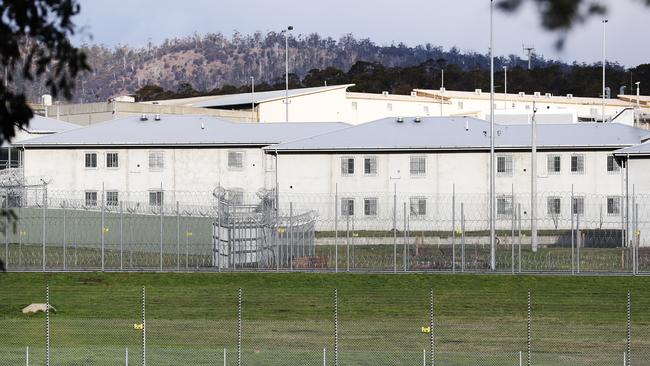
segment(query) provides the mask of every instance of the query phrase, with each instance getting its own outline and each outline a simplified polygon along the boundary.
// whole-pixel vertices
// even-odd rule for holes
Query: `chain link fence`
[[[9,271],[37,270],[172,271],[265,271],[276,270],[408,272],[413,271],[490,272],[489,200],[487,195],[467,194],[430,195],[402,192],[308,194],[264,192],[248,193],[218,189],[213,192],[52,192],[43,187],[2,189],[5,229],[0,240],[0,256]],[[546,192],[537,194],[535,216],[531,210],[531,198],[527,193],[510,192],[496,195],[496,272],[637,273],[650,271],[650,243],[646,234],[650,231],[650,195],[610,196],[592,195],[575,192]]]
[[[27,302],[43,300],[45,313],[28,316],[5,316],[0,319],[0,365],[257,365],[597,365],[647,365],[650,321],[644,309],[650,304],[644,293],[619,291],[594,294],[582,293],[578,302],[576,293],[565,293],[552,289],[504,292],[484,291],[479,294],[462,290],[442,292],[411,289],[383,291],[379,288],[357,292],[347,288],[275,291],[250,291],[246,289],[216,292],[190,286],[173,290],[154,286],[116,290],[98,283],[81,283],[74,287],[53,285],[31,293],[11,292]]]

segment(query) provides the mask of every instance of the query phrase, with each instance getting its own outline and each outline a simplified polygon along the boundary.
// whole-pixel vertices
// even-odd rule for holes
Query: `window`
[[[233,204],[238,205],[242,205],[244,201],[244,194],[242,189],[236,188],[232,188],[228,190],[228,200]]]
[[[164,169],[164,152],[160,151],[150,151],[149,154],[149,169],[152,170],[160,170]]]
[[[345,176],[354,174],[355,165],[354,158],[352,157],[345,157],[341,158],[341,174]]]
[[[513,168],[513,159],[512,155],[501,155],[497,156],[497,175],[502,176],[512,176]]]
[[[426,175],[426,156],[422,155],[414,155],[410,156],[410,172],[411,176],[422,176]]]
[[[354,216],[354,210],[355,206],[353,198],[342,198],[341,201],[341,215],[344,216]]]
[[[86,191],[85,194],[85,205],[88,206],[97,206],[97,195],[98,195],[97,191]]]
[[[427,202],[426,198],[422,197],[411,197],[410,200],[410,216],[414,217],[415,216],[426,216],[427,210]]]
[[[387,103],[386,108],[387,106],[387,111],[389,111],[389,112],[393,110],[393,106],[392,103]]]
[[[607,156],[607,172],[612,174],[619,173],[620,171],[620,166],[614,157],[615,156]]]
[[[164,198],[164,192],[160,191],[150,191],[149,194],[149,202],[150,206],[158,206],[162,205]]]
[[[572,202],[572,213],[575,215],[584,215],[584,197],[574,197]]]
[[[97,168],[97,153],[85,153],[85,168]]]
[[[503,218],[510,217],[512,214],[512,196],[499,196],[496,201],[497,215],[499,218]]]
[[[351,105],[352,109],[356,111],[358,109],[358,105],[357,102],[351,102]]]
[[[607,198],[607,214],[612,216],[616,215],[620,215],[621,211],[620,210],[620,197],[616,196],[612,196]]]
[[[584,165],[585,156],[581,154],[577,155],[572,155],[571,158],[571,173],[576,174],[584,174],[585,164]]]
[[[561,156],[557,155],[549,155],[547,158],[547,166],[548,174],[556,175],[561,173]]]
[[[373,175],[377,174],[377,157],[375,156],[364,157],[364,174],[367,175]]]
[[[106,205],[109,206],[118,206],[119,202],[118,196],[118,192],[116,191],[107,191],[106,194]]]
[[[244,153],[245,152],[239,151],[228,151],[228,168],[231,169],[237,170],[238,169],[243,169]]]
[[[559,197],[548,197],[547,200],[547,211],[548,215],[553,217],[558,216],[561,214],[561,198]]]
[[[377,214],[377,198],[365,198],[364,201],[364,215],[367,216],[376,216]]]
[[[106,167],[109,168],[118,168],[119,164],[118,153],[114,152],[110,152],[112,153],[106,153]]]

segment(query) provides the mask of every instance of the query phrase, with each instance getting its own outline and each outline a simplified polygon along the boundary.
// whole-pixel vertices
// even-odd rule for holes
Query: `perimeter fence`
[[[12,289],[11,304],[41,301],[45,313],[21,315],[4,314],[0,319],[0,365],[307,365],[624,365],[645,365],[650,356],[648,298],[644,292],[608,291],[597,293],[563,292],[559,290],[468,291],[462,290],[439,293],[427,289],[381,290],[324,289],[320,288],[282,291],[237,289],[217,291],[189,287],[177,292],[153,286],[144,288],[120,286],[120,291],[94,283],[71,287],[53,285],[33,293],[34,286]]]
[[[475,272],[490,271],[491,251],[488,195],[458,193],[434,195],[401,192],[314,194],[259,192],[254,194],[222,190],[211,192],[49,192],[43,187],[4,190],[4,232],[0,238],[0,257],[9,271],[37,270],[174,271],[296,270],[323,271],[379,271],[383,272],[428,271]],[[611,196],[564,192],[546,192],[537,194],[535,215],[531,214],[531,200],[528,194],[512,192],[496,196],[495,272],[636,273],[650,272],[650,195]]]

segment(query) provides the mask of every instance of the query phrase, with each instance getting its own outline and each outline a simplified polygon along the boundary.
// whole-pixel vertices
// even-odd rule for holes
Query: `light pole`
[[[443,114],[443,106],[444,90],[445,92],[444,85],[444,69],[441,69],[441,85],[440,92],[441,90],[440,101],[440,115],[442,118]]]
[[[605,87],[606,67],[606,48],[605,50],[606,42],[606,24],[608,23],[608,19],[602,19],[603,28],[602,49],[603,54],[602,65],[602,122],[605,122],[605,91],[606,85]]]
[[[493,15],[494,1],[490,0],[490,91],[490,162],[489,166],[490,172],[490,188],[489,192],[490,206],[489,204],[490,212],[490,255],[490,266],[491,270],[495,270],[496,266],[495,255],[496,257],[495,236],[495,184],[494,159],[495,155],[494,136],[494,63],[493,40]]]
[[[636,82],[635,84],[637,88],[636,94],[637,98],[637,107],[640,107],[640,82]]]
[[[507,109],[507,66],[503,66],[504,74],[504,110]]]
[[[288,99],[289,79],[288,72],[289,74],[289,67],[288,63],[289,61],[289,57],[288,40],[289,32],[293,30],[293,26],[288,26],[285,33],[285,122],[289,122],[289,103]]]

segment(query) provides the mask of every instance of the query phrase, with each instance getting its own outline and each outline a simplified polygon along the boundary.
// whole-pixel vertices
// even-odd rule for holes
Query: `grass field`
[[[441,365],[517,365],[520,351],[526,351],[527,288],[532,292],[532,359],[534,365],[621,365],[626,345],[626,297],[629,290],[632,298],[632,364],[645,364],[649,358],[650,307],[650,279],[643,277],[578,277],[556,276],[311,274],[307,273],[279,274],[122,273],[116,274],[86,273],[9,273],[0,275],[0,365],[24,365],[25,347],[30,346],[30,364],[43,364],[46,322],[43,314],[26,316],[19,311],[29,303],[44,302],[45,285],[49,283],[51,303],[58,311],[50,317],[52,365],[123,365],[127,347],[130,354],[129,365],[141,365],[141,334],[132,324],[140,323],[141,287],[146,286],[147,342],[147,363],[151,365],[223,365],[223,348],[227,349],[227,365],[236,365],[238,288],[242,288],[242,365],[322,365],[325,347],[327,365],[334,365],[334,288],[338,291],[339,359],[341,365],[422,365],[422,350],[429,352],[430,335],[420,330],[429,324],[429,290],[434,292],[436,362]]]

